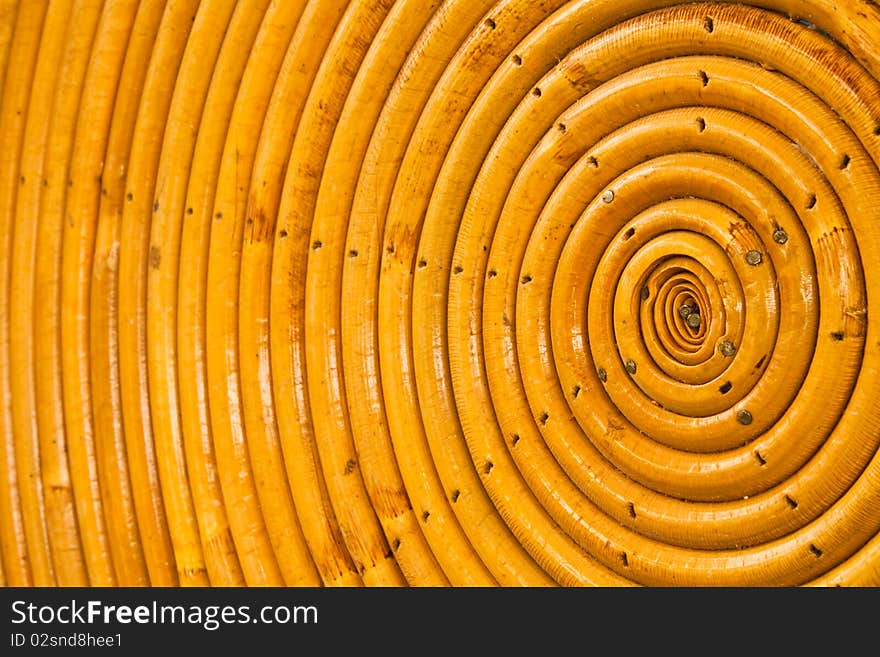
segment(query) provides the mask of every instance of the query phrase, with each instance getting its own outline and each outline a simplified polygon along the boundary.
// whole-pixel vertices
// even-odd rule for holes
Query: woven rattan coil
[[[10,586],[714,586],[880,586],[880,324],[870,314],[880,303],[880,8],[873,0],[757,0],[747,3],[650,0],[0,0],[0,442],[0,582]]]

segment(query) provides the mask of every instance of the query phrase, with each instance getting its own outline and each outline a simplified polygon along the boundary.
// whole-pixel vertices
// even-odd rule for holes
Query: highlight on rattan
[[[0,584],[8,586],[878,586],[880,580],[880,325],[871,315],[880,303],[880,7],[872,0],[760,0],[717,2],[629,0],[0,0],[0,510]]]

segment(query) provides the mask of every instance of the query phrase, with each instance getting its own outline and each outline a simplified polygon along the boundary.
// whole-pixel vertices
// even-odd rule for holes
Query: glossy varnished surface
[[[880,335],[871,311],[880,301],[880,9],[870,1],[762,0],[746,3],[652,0],[0,0],[0,490],[0,560],[3,585],[216,586],[707,586],[880,585]]]

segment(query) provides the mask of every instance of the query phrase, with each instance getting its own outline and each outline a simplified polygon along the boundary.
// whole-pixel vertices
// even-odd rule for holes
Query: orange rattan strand
[[[880,586],[880,336],[870,310],[880,302],[880,10],[875,3],[820,0],[693,2],[686,0],[185,0],[0,0],[0,272],[0,584],[20,586]]]

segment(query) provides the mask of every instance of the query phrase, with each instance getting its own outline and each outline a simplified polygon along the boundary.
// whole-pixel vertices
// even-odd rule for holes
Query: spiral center
[[[673,316],[673,320],[684,325],[678,329],[694,339],[698,339],[699,335],[700,329],[704,327],[704,322],[702,317],[702,313],[699,301],[691,295],[686,294],[684,302],[679,306],[677,316]]]
[[[679,266],[671,268],[658,268],[648,275],[649,287],[657,288],[657,294],[650,332],[656,335],[660,346],[672,358],[679,360],[683,353],[693,354],[701,350],[706,341],[711,317],[711,303],[704,283],[691,267]]]

